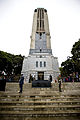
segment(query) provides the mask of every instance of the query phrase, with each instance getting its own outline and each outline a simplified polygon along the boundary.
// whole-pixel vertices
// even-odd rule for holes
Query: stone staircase
[[[33,88],[32,89],[31,84],[24,84],[23,92],[22,94],[18,93],[19,88],[18,83],[7,83],[6,90],[5,92],[1,92],[0,90],[0,118],[5,118],[5,120],[6,120],[6,116],[10,117],[11,116],[18,116],[16,117],[24,116],[28,117],[37,116],[43,116],[47,117],[52,116],[74,116],[79,117],[80,115],[80,83],[63,83],[62,86],[62,92],[59,92],[58,87],[58,83],[53,83],[51,88]]]

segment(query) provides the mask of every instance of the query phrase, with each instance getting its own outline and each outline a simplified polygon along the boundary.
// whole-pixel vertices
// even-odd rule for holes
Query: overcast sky
[[[67,58],[67,56],[71,56],[71,51],[73,44],[79,40],[80,36],[80,0],[0,0],[0,50],[17,55],[18,54],[28,56],[30,47],[30,37],[32,30],[32,25],[33,19],[34,9],[38,8],[40,8],[38,7],[47,9],[49,22],[49,26],[51,38],[51,44],[53,55],[53,56],[58,57],[59,65],[60,67],[61,62],[65,61]]]

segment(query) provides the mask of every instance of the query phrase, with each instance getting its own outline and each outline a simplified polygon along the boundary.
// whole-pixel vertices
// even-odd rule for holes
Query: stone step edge
[[[15,103],[13,102],[22,102],[20,103],[25,102],[58,102],[62,103],[62,101],[65,102],[77,102],[75,101],[79,102],[80,101],[80,97],[79,99],[75,98],[76,99],[69,99],[71,98],[67,99],[69,98],[65,99],[67,98],[61,99],[17,99],[19,98],[14,99],[6,98],[8,99],[4,98],[6,99],[0,99],[0,103],[1,103],[5,102],[3,103],[9,102],[7,103],[11,102]]]
[[[65,111],[32,111],[34,112],[30,111],[26,112],[22,111],[24,112],[18,111],[0,111],[0,115],[19,115],[23,114],[21,115],[32,114],[74,114],[79,113],[80,116],[80,110],[67,110]]]
[[[46,105],[48,106],[43,105],[39,105],[35,106],[37,105],[29,106],[23,106],[25,105],[20,106],[16,105],[17,106],[11,106],[5,105],[7,106],[0,106],[0,110],[2,108],[79,108],[80,106],[80,105]]]
[[[0,94],[0,97],[9,97],[7,96],[12,97],[62,97],[60,98],[64,97],[62,98],[67,97],[80,97],[80,95],[75,94],[77,95],[67,95],[59,93],[60,94],[48,94],[50,95],[44,94]]]
[[[36,99],[80,99],[80,97],[69,97],[67,96],[67,97],[55,97],[53,96],[53,97],[43,97],[44,96],[36,97],[36,96],[30,96],[28,97],[28,96],[25,96],[23,97],[23,96],[17,96],[17,97],[16,96],[14,97],[14,96],[10,96],[6,98],[6,97],[4,97],[4,96],[0,97],[0,101],[1,99],[33,99],[36,100]],[[15,98],[16,97],[16,98]]]
[[[80,103],[80,101],[74,100],[76,101],[0,101],[0,104],[4,103],[2,104],[7,103],[8,104],[9,103],[13,103],[11,104],[15,103],[17,104],[20,103],[41,103],[39,104],[43,103],[47,103],[45,104],[50,103]]]
[[[21,102],[25,101],[23,102],[28,101],[38,102],[43,101],[47,102],[48,100],[48,102],[53,101],[61,101],[59,102],[64,101],[74,101],[72,102],[76,101],[80,101],[80,98],[66,98],[60,99],[62,98],[58,99],[49,99],[51,98],[47,99],[49,98],[45,99],[28,99],[24,98],[26,99],[21,98],[11,99],[13,98],[9,98],[5,99],[7,98],[4,98],[0,99],[0,101],[1,101],[4,102],[2,101],[6,102],[4,101],[8,102],[6,101],[13,101],[11,102],[18,101],[23,101]],[[1,102],[0,102],[0,103],[1,103]]]

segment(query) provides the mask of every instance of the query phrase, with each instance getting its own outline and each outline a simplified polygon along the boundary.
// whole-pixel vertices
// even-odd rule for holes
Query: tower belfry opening
[[[49,24],[47,10],[43,8],[38,8],[34,10],[33,23],[32,27],[31,40],[30,48],[29,52],[29,56],[24,58],[22,70],[22,72],[24,75],[24,76],[27,80],[28,83],[29,81],[29,76],[31,75],[35,77],[35,80],[41,79],[46,80],[48,80],[50,75],[52,76],[52,81],[56,80],[58,75],[59,75],[59,67],[57,57],[55,57],[52,55],[51,42],[50,37],[51,39],[49,28]]]
[[[37,14],[37,32],[44,32],[44,9],[42,8],[43,9],[38,9]]]

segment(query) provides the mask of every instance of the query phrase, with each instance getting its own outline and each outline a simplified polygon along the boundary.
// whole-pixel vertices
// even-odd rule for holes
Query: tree
[[[72,57],[73,61],[74,59],[75,67],[75,71],[79,73],[80,75],[80,38],[78,42],[74,42],[76,43],[74,44],[71,52],[73,56]]]
[[[10,74],[12,71],[12,60],[9,56],[11,55],[8,55],[8,53],[1,51],[0,52],[0,71],[4,71],[8,74]]]
[[[21,72],[23,60],[24,56],[18,55],[13,55],[9,53],[1,51],[0,52],[0,71],[2,74],[2,71],[5,71],[7,74],[8,75],[12,74],[13,71],[15,75],[22,73]]]
[[[16,55],[13,59],[13,65],[14,73],[16,74],[20,74],[21,72],[23,60],[24,56],[23,58],[21,55]]]
[[[80,38],[78,42],[75,42],[75,43],[72,48],[71,53],[72,53],[72,57],[69,57],[66,61],[62,62],[60,70],[61,70],[61,75],[63,76],[67,76],[74,72],[78,72],[80,75]]]

